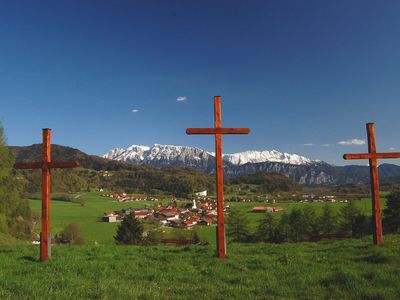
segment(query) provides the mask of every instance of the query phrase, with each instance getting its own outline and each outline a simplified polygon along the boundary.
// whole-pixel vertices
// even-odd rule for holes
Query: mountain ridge
[[[115,148],[106,153],[102,157],[114,160],[123,161],[140,164],[153,164],[153,161],[168,160],[177,161],[175,160],[187,159],[189,155],[196,160],[203,159],[208,159],[208,155],[214,157],[214,153],[203,150],[197,147],[171,145],[157,144],[152,145],[154,146],[132,145],[126,148]],[[247,151],[229,154],[223,154],[223,160],[234,165],[243,165],[247,163],[274,162],[299,165],[317,162],[306,157],[295,154],[283,153],[276,150],[265,150],[261,151],[253,150],[247,150]]]
[[[234,165],[228,161],[224,161],[224,173],[227,178],[233,178],[239,176],[263,172],[272,173],[279,173],[297,182],[302,185],[311,186],[331,186],[349,184],[365,184],[370,182],[369,167],[365,166],[350,165],[346,166],[334,166],[322,161],[313,161],[313,162],[299,165],[276,162],[264,162],[254,163],[248,162],[241,165]],[[157,157],[156,153],[151,154],[157,158],[150,163],[140,164],[129,162],[113,160],[102,157],[87,154],[77,149],[69,147],[57,145],[52,145],[52,156],[54,160],[68,161],[73,160],[79,161],[82,167],[97,170],[107,170],[111,171],[124,170],[136,170],[140,169],[144,171],[148,168],[168,169],[172,168],[187,169],[204,173],[212,176],[215,172],[215,157],[209,153],[198,148],[194,148],[194,157],[188,149],[181,149],[183,154],[179,159],[168,159],[168,156],[162,157]],[[41,144],[27,146],[9,147],[14,154],[17,162],[36,161],[41,160]],[[400,166],[389,164],[383,164],[379,166],[380,179],[386,181],[400,181]]]

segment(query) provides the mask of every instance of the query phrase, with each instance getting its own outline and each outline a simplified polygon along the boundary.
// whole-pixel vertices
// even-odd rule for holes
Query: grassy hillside
[[[80,226],[83,236],[88,244],[92,244],[95,242],[102,244],[113,244],[117,225],[116,223],[109,223],[99,222],[99,219],[105,211],[117,210],[130,207],[135,208],[142,208],[146,205],[154,205],[156,202],[146,202],[146,201],[122,203],[113,202],[111,198],[101,197],[99,192],[80,193],[85,199],[85,205],[82,206],[77,203],[66,202],[62,201],[51,201],[51,230],[53,234],[61,231],[68,223],[76,223]],[[251,210],[258,203],[242,203],[229,203],[230,205],[244,211],[249,219],[251,227],[255,230],[258,223],[257,221],[263,217],[263,213],[252,213]],[[198,226],[198,231],[201,238],[206,240],[210,243],[215,243],[215,227]],[[287,210],[296,207],[302,207],[306,205],[312,206],[321,211],[325,203],[277,203],[273,205],[283,207]],[[356,205],[366,214],[371,214],[371,199],[364,199],[356,202]],[[41,205],[41,201],[37,200],[30,200],[30,204],[33,211],[40,211]],[[331,203],[334,210],[338,211],[346,204],[344,203]],[[36,224],[36,232],[40,231],[40,224]],[[383,208],[385,204],[384,198],[381,203]],[[277,213],[278,216],[282,213]]]
[[[86,200],[84,207],[72,202],[55,201],[51,202],[52,233],[59,232],[67,223],[79,223],[87,243],[83,246],[60,245],[52,247],[52,258],[44,263],[38,262],[39,247],[34,245],[16,244],[11,241],[6,245],[0,246],[0,299],[195,299],[400,299],[400,235],[385,235],[383,248],[372,246],[371,235],[361,239],[351,239],[336,241],[322,241],[317,243],[251,244],[228,244],[228,256],[223,262],[215,257],[215,227],[200,227],[201,236],[209,240],[211,245],[184,247],[162,246],[143,247],[139,246],[117,246],[112,242],[117,225],[97,221],[104,211],[130,207],[141,207],[152,202],[117,203],[108,198],[100,197],[99,193],[82,193]],[[253,203],[230,203],[246,212],[254,228],[262,214],[250,213]],[[276,203],[288,209],[301,205],[314,205],[318,210],[322,208],[323,203]],[[366,213],[371,212],[369,199],[357,201],[358,206]],[[40,200],[29,200],[33,211],[40,210]],[[336,211],[343,207],[344,203],[331,203]]]
[[[255,244],[251,245],[237,244],[230,245],[227,257],[224,261],[214,258],[214,246],[172,247],[150,247],[101,245],[81,246],[57,246],[53,248],[53,256],[51,260],[41,263],[36,261],[38,246],[0,246],[0,299],[173,299],[362,299],[400,299],[399,283],[400,277],[400,235],[387,235],[385,239],[385,245],[379,249],[371,245],[370,238],[329,242],[285,244],[276,245],[266,244]]]

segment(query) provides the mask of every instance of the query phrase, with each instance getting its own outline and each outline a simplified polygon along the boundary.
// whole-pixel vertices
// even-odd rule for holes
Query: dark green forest
[[[2,125],[0,124],[0,234],[11,235],[20,238],[30,237],[33,226],[33,221],[31,211],[28,203],[26,200],[22,200],[20,194],[23,188],[22,186],[13,174],[13,170],[14,158],[7,147],[6,144],[4,132]]]

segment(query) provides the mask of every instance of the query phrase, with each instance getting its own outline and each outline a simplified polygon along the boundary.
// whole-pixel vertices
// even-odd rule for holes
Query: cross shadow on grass
[[[18,259],[21,260],[22,260],[34,262],[39,262],[39,259],[35,258],[31,256],[23,256]]]
[[[391,262],[391,258],[384,255],[384,254],[380,252],[376,252],[370,255],[356,260],[357,261],[361,262],[365,262],[373,264],[387,264]]]

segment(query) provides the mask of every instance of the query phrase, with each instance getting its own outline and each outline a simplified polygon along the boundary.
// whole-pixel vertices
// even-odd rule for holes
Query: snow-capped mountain
[[[205,170],[211,167],[215,159],[214,154],[195,147],[154,144],[152,147],[133,145],[127,148],[115,148],[102,156],[105,158],[139,164],[149,164],[158,166],[167,165],[176,165]],[[248,151],[230,154],[224,154],[223,158],[226,163],[235,166],[240,166],[249,163],[275,162],[284,164],[301,165],[310,164],[316,162],[308,158],[295,154],[282,153],[276,150],[266,151]]]
[[[287,164],[292,164],[296,165],[309,164],[313,162],[311,159],[295,154],[282,153],[278,151],[274,150],[270,151],[267,150],[263,151],[247,151],[238,153],[230,154],[225,154],[223,157],[224,160],[229,162],[235,165],[243,165],[247,163],[273,162],[277,162]]]

